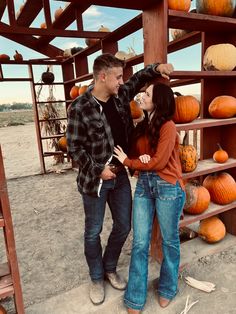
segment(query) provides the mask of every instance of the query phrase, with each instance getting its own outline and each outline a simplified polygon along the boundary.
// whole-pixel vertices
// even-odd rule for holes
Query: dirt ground
[[[58,295],[73,288],[77,287],[88,280],[88,273],[83,251],[83,233],[84,219],[81,198],[77,190],[75,181],[76,177],[76,172],[72,170],[60,171],[63,167],[69,168],[67,164],[59,166],[52,166],[52,160],[47,160],[47,165],[53,172],[46,175],[37,175],[40,171],[34,124],[30,123],[23,126],[16,126],[0,128],[0,142],[2,149],[13,221],[17,253],[23,290],[25,307],[41,302],[53,296]],[[211,273],[212,269],[219,269],[219,275],[221,267],[229,267],[229,276],[232,280],[232,274],[236,275],[236,271],[232,272],[233,266],[236,266],[236,247],[231,247],[223,252],[202,258],[191,265],[191,275],[201,272],[203,276]],[[119,269],[128,265],[130,257],[131,239],[131,234],[125,245],[119,261]],[[111,228],[111,216],[107,210],[102,238],[103,245]],[[221,314],[236,313],[236,300],[233,309],[231,302],[228,310],[226,299],[224,311],[214,306],[214,314]],[[216,279],[233,294],[236,294],[235,280],[227,284],[227,278],[223,277]],[[14,306],[11,298],[1,301],[10,313],[14,313]],[[6,261],[3,239],[0,239],[0,262]],[[193,309],[189,313],[197,314]]]

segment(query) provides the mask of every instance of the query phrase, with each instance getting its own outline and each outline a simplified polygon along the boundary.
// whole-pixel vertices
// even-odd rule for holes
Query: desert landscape
[[[76,186],[76,173],[67,163],[54,165],[53,158],[47,160],[47,168],[51,173],[44,175],[40,175],[40,167],[36,139],[35,127],[33,122],[28,122],[23,125],[0,127],[0,142],[3,154],[5,171],[7,179],[8,190],[14,227],[16,247],[23,291],[24,302],[26,309],[34,304],[43,302],[52,297],[63,293],[79,286],[88,281],[88,273],[83,251],[83,211],[81,199]],[[215,314],[235,314],[236,303],[235,298],[235,283],[233,279],[236,275],[236,245],[214,255],[203,257],[193,262],[188,269],[183,269],[182,274],[190,273],[193,277],[201,274],[201,278],[212,278],[220,288],[212,297]],[[125,245],[120,258],[118,270],[128,267],[130,256],[132,232]],[[103,245],[111,228],[111,218],[108,209],[102,234]],[[10,314],[15,313],[12,298],[7,298],[0,301]],[[0,262],[6,261],[4,241],[1,236],[0,251]],[[191,310],[189,314],[210,313],[207,308],[205,312],[196,308]],[[220,269],[223,267],[228,269],[228,278],[221,276]],[[135,187],[135,179],[131,179],[132,187]],[[205,297],[198,292],[198,298]],[[227,301],[223,302],[227,295]]]

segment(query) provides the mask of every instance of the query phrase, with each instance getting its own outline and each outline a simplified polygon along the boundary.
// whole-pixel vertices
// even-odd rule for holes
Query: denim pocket
[[[143,180],[139,178],[136,185],[135,192],[135,196],[141,197],[144,196],[145,192],[145,185]]]
[[[178,198],[180,196],[179,191],[180,188],[179,187],[169,183],[167,183],[164,181],[162,182],[158,181],[158,185],[157,187],[158,191],[158,195],[161,200],[174,200]]]

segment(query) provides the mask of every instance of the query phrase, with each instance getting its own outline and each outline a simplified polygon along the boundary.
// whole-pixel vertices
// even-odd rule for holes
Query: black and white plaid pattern
[[[77,179],[78,189],[81,193],[97,196],[100,180],[100,175],[103,170],[105,165],[113,153],[114,143],[112,136],[111,129],[104,114],[100,110],[99,104],[94,100],[90,88],[86,93],[76,98],[72,104],[68,114],[67,139],[68,151],[71,157],[79,166],[79,170]],[[127,141],[129,141],[133,128],[133,123],[131,115],[129,103],[144,85],[147,82],[160,74],[154,70],[158,64],[152,64],[137,72],[123,85],[120,87],[118,97],[113,96],[118,111],[125,126],[125,132],[127,137]]]

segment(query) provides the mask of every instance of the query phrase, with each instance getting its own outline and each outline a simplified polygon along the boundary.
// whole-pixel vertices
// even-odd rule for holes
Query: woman
[[[153,222],[154,215],[156,211],[160,227],[162,238],[163,261],[162,261],[158,286],[158,300],[161,307],[166,307],[175,296],[177,292],[179,263],[180,259],[180,245],[178,227],[180,217],[185,200],[184,185],[182,179],[181,165],[179,158],[179,137],[174,123],[172,120],[175,110],[175,102],[173,93],[170,87],[164,84],[159,83],[148,87],[142,99],[141,106],[145,113],[145,117],[143,121],[138,124],[135,130],[135,147],[136,155],[141,157],[134,159],[129,159],[119,146],[115,150],[115,157],[126,166],[132,169],[139,170],[139,175],[134,196],[133,207],[133,242],[128,284],[124,297],[124,301],[128,309],[128,313],[141,313],[146,301],[148,273],[148,255]]]

